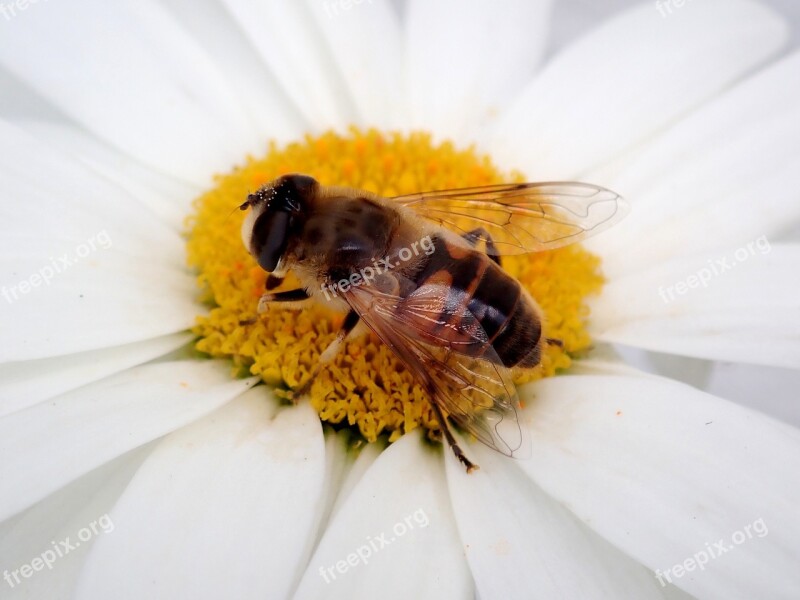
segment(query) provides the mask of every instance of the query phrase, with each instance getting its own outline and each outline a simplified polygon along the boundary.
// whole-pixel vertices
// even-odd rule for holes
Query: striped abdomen
[[[539,363],[540,354],[541,321],[536,307],[517,281],[506,273],[484,253],[452,244],[437,236],[434,240],[434,252],[423,261],[420,268],[413,277],[417,289],[406,296],[406,302],[415,307],[414,314],[425,310],[429,316],[426,329],[428,341],[445,342],[458,353],[489,359],[507,366],[532,367]],[[476,343],[475,339],[485,339],[476,329],[482,327],[489,343]],[[490,343],[495,352],[486,352]]]

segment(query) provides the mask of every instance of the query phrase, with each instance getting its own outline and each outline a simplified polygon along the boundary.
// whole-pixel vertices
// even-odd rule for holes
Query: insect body
[[[500,267],[500,256],[551,249],[584,239],[617,221],[626,213],[624,202],[613,192],[591,185],[575,183],[509,184],[423,193],[389,199],[359,190],[323,186],[306,175],[285,175],[262,187],[241,205],[241,210],[251,209],[242,226],[243,243],[269,276],[258,312],[274,302],[292,302],[314,298],[347,312],[341,331],[322,355],[317,371],[335,357],[346,338],[361,320],[399,357],[432,398],[432,408],[445,438],[468,472],[476,467],[461,450],[447,424],[447,417],[487,445],[509,456],[521,456],[528,450],[524,427],[519,422],[517,394],[511,377],[511,368],[532,368],[540,362],[542,339],[542,312],[524,288]],[[273,292],[291,270],[302,284],[297,290]],[[317,372],[295,394],[305,393]]]

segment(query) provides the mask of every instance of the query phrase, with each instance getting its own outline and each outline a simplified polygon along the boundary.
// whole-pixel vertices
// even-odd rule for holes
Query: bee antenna
[[[235,213],[237,209],[243,211],[254,204],[255,200],[254,193],[248,191],[247,199],[242,203],[232,210],[226,218],[226,222],[234,212]]]
[[[244,203],[234,208],[233,209],[227,216],[225,221],[227,222],[228,219],[238,210],[245,210],[249,205],[249,200]]]

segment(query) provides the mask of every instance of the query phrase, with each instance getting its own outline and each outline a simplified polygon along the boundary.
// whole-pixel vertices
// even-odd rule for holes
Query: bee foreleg
[[[466,456],[458,444],[449,428],[447,421],[436,401],[432,401],[431,405],[443,435],[458,460],[465,466],[467,473],[470,473],[475,470],[480,469],[478,465],[471,462]]]
[[[260,297],[257,310],[258,314],[266,313],[269,305],[276,303],[284,303],[297,302],[311,298],[304,289],[291,290],[273,293],[265,293]],[[254,317],[249,319],[241,320],[238,323],[243,326],[247,325],[251,325],[257,322],[258,318]],[[269,289],[269,280],[267,283],[267,289]]]
[[[310,297],[305,289],[300,288],[296,289],[272,293],[266,293],[261,296],[259,300],[258,309],[259,314],[265,313],[269,304],[287,302],[296,302],[309,299]]]
[[[471,230],[462,236],[468,243],[474,247],[477,245],[478,241],[482,239],[485,241],[486,253],[493,261],[500,265],[500,257],[491,235],[482,227]]]
[[[309,391],[312,384],[321,372],[322,368],[335,359],[349,334],[350,334],[358,323],[360,319],[359,315],[354,310],[350,310],[345,317],[343,324],[336,337],[323,352],[320,357],[311,374],[303,385],[292,392],[292,398],[295,400]]]

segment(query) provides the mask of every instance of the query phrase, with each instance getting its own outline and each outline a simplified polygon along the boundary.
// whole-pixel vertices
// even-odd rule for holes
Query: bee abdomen
[[[532,367],[539,363],[540,355],[541,322],[538,313],[523,291],[519,283],[492,262],[484,272],[480,282],[472,295],[468,309],[478,320],[488,337],[489,341],[503,365],[507,367],[517,366]]]
[[[462,319],[457,328],[473,339],[484,338],[485,342],[465,343],[463,338],[455,347],[459,352],[472,356],[480,356],[508,367],[516,366],[531,367],[539,363],[540,353],[541,322],[536,308],[518,282],[482,253],[448,244],[437,237],[434,251],[414,278],[420,294],[426,286],[439,284],[449,289],[437,325],[431,332],[456,341],[454,321]],[[469,332],[478,326],[482,327],[486,337]],[[462,322],[468,312],[476,319],[473,323]],[[486,352],[490,344],[495,352]]]

